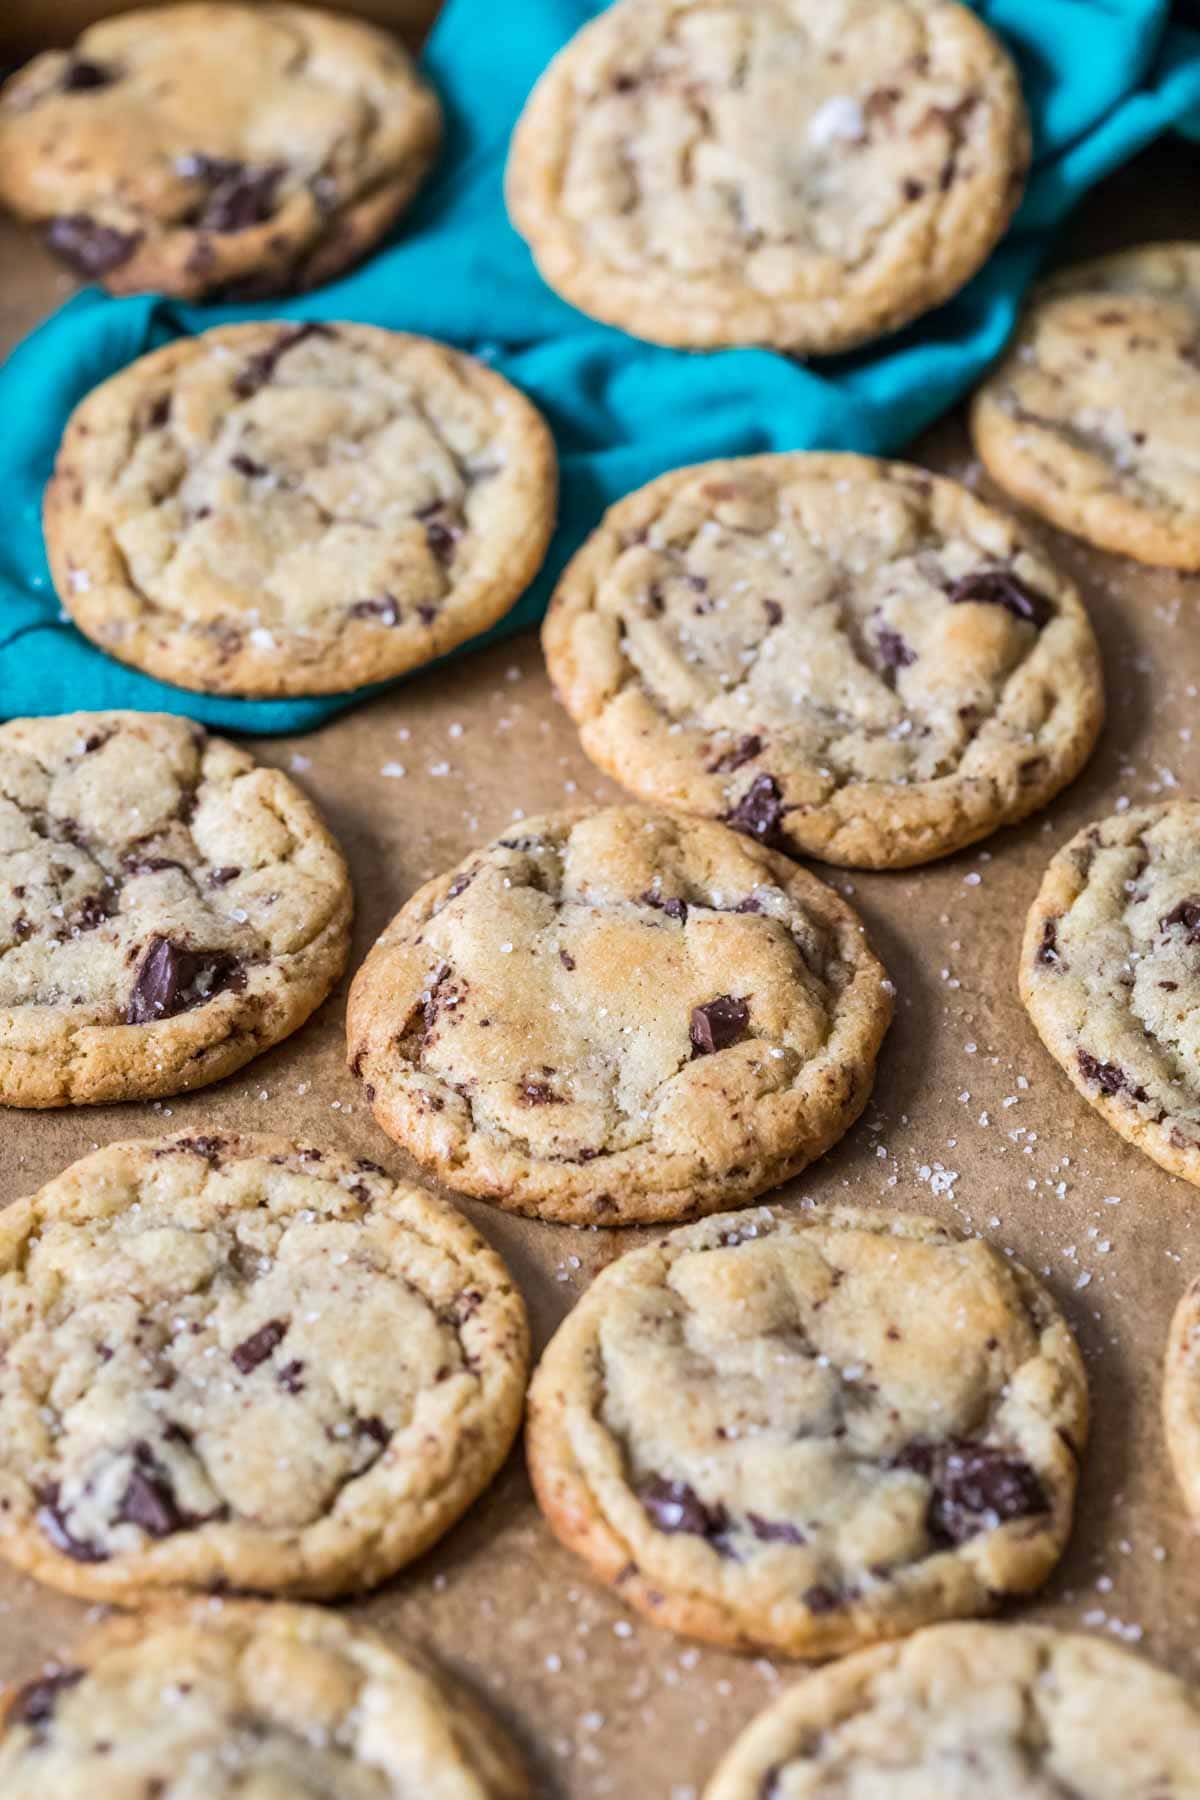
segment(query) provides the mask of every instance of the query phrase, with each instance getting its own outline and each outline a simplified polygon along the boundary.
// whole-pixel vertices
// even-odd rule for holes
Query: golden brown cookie
[[[377,942],[354,981],[347,1010],[348,1052],[381,1127],[448,1185],[543,1219],[609,1225],[680,1219],[748,1200],[803,1168],[842,1135],[866,1104],[894,993],[851,907],[811,875],[723,827],[627,807],[527,819],[412,896]]]
[[[1104,708],[1096,641],[1076,589],[1015,523],[956,484],[911,466],[849,455],[791,453],[734,459],[673,471],[614,505],[564,573],[542,632],[550,675],[590,757],[641,799],[717,818],[787,852],[865,868],[909,866],[954,851],[1036,811],[1077,774],[1095,744]]]
[[[1184,243],[1142,246],[1063,270],[1036,294],[1008,355],[975,397],[971,426],[979,455],[995,480],[1009,493],[1050,522],[1103,548],[1149,563],[1187,570],[1200,569],[1200,474],[1195,455],[1200,419],[1200,244]]]
[[[0,1556],[54,1586],[93,1599],[130,1603],[164,1588],[233,1589],[321,1597],[374,1586],[425,1551],[454,1523],[500,1468],[520,1423],[529,1359],[524,1305],[502,1262],[456,1211],[421,1188],[394,1181],[375,1164],[273,1137],[187,1134],[112,1144],[83,1158],[32,1197],[0,1213]]]
[[[584,311],[658,343],[697,347],[760,343],[813,354],[843,349],[895,329],[948,298],[981,266],[1005,228],[1023,189],[1030,140],[1015,67],[998,40],[968,9],[949,0],[619,0],[587,24],[552,62],[531,95],[514,135],[507,175],[508,209],[549,284]]]
[[[160,714],[113,711],[11,721],[0,726],[0,1105],[42,1107],[163,1096],[206,1085],[232,1072],[298,1028],[333,989],[348,954],[352,897],[347,867],[313,805],[287,777],[187,720]]]
[[[1087,1416],[1086,1378],[1074,1339],[1050,1297],[1026,1270],[977,1238],[963,1240],[930,1218],[838,1207],[789,1215],[767,1208],[705,1220],[619,1258],[600,1274],[552,1339],[530,1386],[527,1450],[537,1499],[555,1533],[626,1601],[659,1625],[733,1647],[820,1658],[941,1620],[991,1611],[1004,1597],[1032,1592],[1045,1580],[1067,1541]]]
[[[340,691],[406,673],[486,629],[507,611],[538,570],[554,524],[557,482],[553,443],[541,416],[517,389],[476,360],[435,342],[360,324],[231,325],[176,341],[136,362],[89,394],[71,416],[44,504],[50,566],[62,601],[80,628],[107,652],[158,677],[198,691],[276,696]]]
[[[261,297],[300,290],[330,278],[372,246],[405,207],[432,161],[441,132],[439,103],[394,38],[368,25],[303,6],[195,0],[104,20],[85,31],[72,52],[50,51],[28,63],[0,91],[0,202],[44,228],[47,242],[76,272],[122,294],[151,290],[193,299],[225,289]]]
[[[0,1737],[0,1789],[8,1800],[83,1800],[83,1796],[203,1796],[203,1800],[410,1800],[533,1800],[528,1776],[512,1743],[477,1702],[414,1649],[393,1643],[333,1612],[316,1608],[209,1600],[114,1620],[93,1631],[69,1661],[57,1663],[6,1697]]]
[[[1044,1044],[1081,1094],[1118,1133],[1168,1171],[1200,1186],[1200,1069],[1197,1064],[1200,921],[1200,804],[1182,800],[1118,814],[1083,829],[1052,858],[1028,917],[1019,967],[1020,994]]]
[[[1180,1300],[1173,1316],[1165,1362],[1163,1388],[1163,1411],[1167,1446],[1189,1513],[1200,1521],[1200,1282],[1194,1280]]]

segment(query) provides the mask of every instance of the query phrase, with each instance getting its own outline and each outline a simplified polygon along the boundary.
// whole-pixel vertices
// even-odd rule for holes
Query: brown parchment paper
[[[1070,1549],[1041,1598],[1010,1615],[1110,1633],[1186,1676],[1200,1679],[1200,1551],[1165,1457],[1159,1415],[1161,1360],[1171,1309],[1200,1262],[1200,1192],[1158,1169],[1104,1126],[1041,1048],[1015,994],[1015,961],[1025,912],[1050,853],[1089,819],[1178,790],[1200,795],[1200,579],[1158,573],[1092,552],[1047,530],[1043,537],[1083,588],[1103,645],[1110,717],[1090,768],[1046,813],[951,860],[916,871],[871,875],[821,869],[859,908],[899,990],[897,1016],[864,1119],[833,1152],[780,1194],[926,1211],[1009,1249],[1047,1280],[1078,1334],[1087,1360],[1095,1419]],[[690,1646],[629,1614],[553,1541],[535,1510],[519,1453],[463,1522],[414,1569],[349,1610],[378,1627],[422,1640],[480,1690],[515,1729],[554,1800],[694,1800],[726,1744],[799,1668]],[[322,808],[350,861],[359,905],[352,965],[412,889],[523,813],[615,797],[616,789],[590,767],[550,690],[532,634],[408,684],[305,739],[258,742],[255,753],[291,772]],[[177,1101],[38,1114],[0,1111],[0,1203],[31,1190],[100,1142],[176,1128],[282,1131],[405,1168],[405,1159],[374,1125],[343,1060],[344,985],[302,1032],[225,1083]],[[510,1262],[530,1305],[539,1347],[598,1270],[638,1236],[531,1224],[467,1200],[464,1208]],[[1095,195],[1071,238],[1071,250],[1194,231],[1195,151],[1157,151]],[[90,1616],[84,1606],[0,1572],[0,1678],[29,1676],[51,1652],[68,1651]],[[0,227],[0,348],[58,303],[67,285],[21,232]],[[975,478],[960,419],[949,420],[912,452],[932,467]]]

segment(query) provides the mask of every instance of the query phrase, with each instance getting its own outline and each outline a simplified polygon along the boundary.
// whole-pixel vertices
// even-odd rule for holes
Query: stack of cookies
[[[1074,1335],[1043,1282],[1001,1247],[909,1212],[758,1202],[852,1131],[868,1101],[896,990],[850,902],[796,859],[876,871],[920,867],[1045,809],[1085,766],[1104,719],[1101,660],[1083,599],[1030,524],[913,464],[798,450],[670,470],[608,510],[560,577],[542,634],[548,673],[587,753],[633,800],[518,820],[412,894],[357,968],[346,1004],[347,1059],[382,1133],[440,1186],[554,1226],[660,1227],[610,1263],[552,1337],[531,1382],[527,1308],[509,1269],[449,1198],[336,1148],[211,1126],[109,1142],[0,1216],[0,1557],[66,1593],[132,1610],[4,1701],[0,1795],[374,1795],[516,1800],[535,1792],[522,1756],[479,1704],[424,1657],[317,1605],[380,1585],[430,1550],[493,1481],[527,1416],[529,1476],[549,1529],[631,1608],[684,1637],[830,1665],[781,1695],[724,1756],[707,1800],[871,1793],[1184,1797],[1198,1791],[1200,1698],[1113,1644],[1033,1626],[970,1623],[1041,1587],[1068,1544],[1088,1423],[1087,1377]],[[120,661],[195,693],[278,697],[346,691],[420,669],[501,619],[535,579],[555,527],[555,443],[531,401],[477,359],[429,339],[320,318],[220,326],[157,349],[87,394],[67,426],[44,511],[55,588],[80,631]],[[954,294],[984,263],[1020,201],[1030,142],[1016,69],[997,37],[954,0],[616,0],[566,46],[532,92],[510,147],[507,203],[546,280],[590,315],[661,344],[829,354],[897,331]],[[0,724],[0,1104],[26,1110],[167,1099],[233,1076],[326,1004],[350,959],[351,873],[316,809],[289,778],[180,717],[108,710]],[[110,291],[227,299],[308,289],[372,249],[414,194],[437,149],[439,105],[401,50],[375,29],[299,7],[199,2],[114,19],[14,76],[0,94],[0,198]],[[1148,562],[1200,570],[1200,498],[1190,426],[1200,414],[1200,249],[1160,245],[1053,276],[971,411],[978,453],[999,487],[1059,527]],[[1200,806],[1181,799],[1096,822],[1053,856],[1024,934],[1019,989],[1040,1036],[1085,1099],[1160,1165],[1200,1185],[1194,947],[1200,942]],[[1167,1361],[1164,1415],[1183,1490],[1200,1515],[1200,1296],[1180,1302]]]

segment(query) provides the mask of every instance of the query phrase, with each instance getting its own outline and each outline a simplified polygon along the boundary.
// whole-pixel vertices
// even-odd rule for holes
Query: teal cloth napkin
[[[1200,34],[1167,25],[1167,0],[980,0],[979,11],[1007,41],[1018,60],[1035,130],[1035,169],[1017,221],[986,267],[955,299],[904,332],[864,351],[807,365],[768,351],[677,352],[650,346],[587,319],[545,287],[503,210],[502,173],[509,134],[531,85],[554,52],[599,8],[592,0],[449,0],[424,59],[447,108],[448,142],[422,198],[391,242],[352,275],[296,301],[234,307],[181,305],[150,296],[115,301],[92,289],[76,297],[18,348],[0,372],[0,718],[106,706],[167,710],[242,732],[276,733],[313,727],[378,689],[299,701],[251,701],[191,694],[128,670],[90,645],[64,618],[51,587],[39,527],[41,496],[68,413],[91,386],[178,333],[244,318],[349,319],[430,334],[483,356],[533,398],[554,426],[562,472],[561,520],[542,576],[482,644],[537,621],[561,566],[609,503],[666,469],[710,457],[766,450],[825,447],[894,454],[974,384],[1011,332],[1021,297],[1071,207],[1089,187],[1167,128],[1200,116]]]

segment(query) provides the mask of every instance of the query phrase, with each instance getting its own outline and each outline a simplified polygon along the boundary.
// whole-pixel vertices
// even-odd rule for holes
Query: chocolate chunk
[[[384,594],[380,596],[355,602],[349,608],[350,615],[357,618],[374,619],[385,626],[394,627],[400,623],[401,611],[398,603],[392,594]]]
[[[529,1106],[564,1103],[564,1096],[558,1094],[547,1082],[535,1080],[526,1080],[521,1084],[519,1096],[522,1104]]]
[[[212,869],[209,878],[210,885],[220,887],[227,885],[241,874],[241,869],[236,866],[225,866]]]
[[[1192,897],[1180,902],[1160,920],[1160,929],[1165,930],[1173,926],[1182,925],[1186,931],[1185,942],[1189,945],[1200,944],[1200,898]]]
[[[655,1475],[644,1479],[636,1489],[638,1499],[658,1530],[666,1534],[685,1533],[702,1537],[709,1540],[722,1539],[729,1529],[729,1520],[725,1507],[719,1503],[711,1507],[703,1503],[689,1484]]]
[[[565,968],[569,971],[574,971],[577,965],[575,960],[568,951],[560,948],[559,953],[560,960]]]
[[[1049,1503],[1039,1477],[1028,1463],[1003,1449],[972,1441],[951,1441],[944,1445],[912,1444],[896,1458],[894,1466],[910,1469],[929,1480],[933,1488],[926,1521],[931,1537],[941,1545],[960,1544],[1011,1519],[1035,1516],[1049,1511]]]
[[[223,234],[234,233],[265,222],[276,209],[276,188],[286,172],[283,164],[272,164],[255,168],[237,160],[210,156],[202,152],[195,152],[177,159],[175,167],[179,175],[205,184],[210,190],[202,205],[189,221],[195,229]]]
[[[419,619],[426,627],[430,627],[436,618],[438,610],[431,604],[422,602],[417,604],[416,610]]]
[[[245,970],[238,955],[224,950],[192,950],[158,935],[151,939],[139,968],[126,1011],[126,1024],[137,1025],[168,1018],[208,1001],[224,991],[240,991],[246,984]]]
[[[710,773],[727,773],[734,772],[759,755],[763,748],[763,739],[757,735],[745,735],[733,747],[719,756],[708,765]]]
[[[268,474],[267,466],[257,462],[243,453],[237,453],[231,457],[230,464],[238,472],[249,478],[256,478]]]
[[[802,1546],[806,1541],[805,1535],[799,1528],[789,1522],[768,1520],[755,1513],[749,1512],[746,1516],[747,1522],[756,1539],[763,1542],[778,1542]]]
[[[641,903],[661,911],[667,916],[682,923],[686,922],[688,911],[686,903],[679,898],[666,896],[653,889],[648,889],[640,897]]]
[[[385,1447],[390,1440],[391,1432],[382,1419],[377,1416],[359,1418],[356,1422],[356,1428],[359,1433],[371,1439],[381,1447]]]
[[[35,1517],[42,1532],[56,1549],[79,1563],[96,1563],[108,1560],[109,1553],[93,1542],[75,1537],[67,1525],[59,1504],[59,1487],[55,1484],[40,1491],[38,1495],[39,1503]]]
[[[771,598],[766,598],[763,602],[764,610],[767,621],[769,627],[777,627],[783,620],[783,608],[779,602]]]
[[[803,1602],[814,1615],[823,1615],[838,1610],[843,1604],[843,1596],[836,1590],[826,1584],[813,1584],[802,1595]]]
[[[332,327],[315,321],[308,321],[301,325],[284,330],[269,347],[251,357],[233,383],[233,392],[241,398],[249,398],[270,381],[281,358],[299,344],[315,336],[333,339],[338,335]]]
[[[138,248],[142,236],[141,232],[125,232],[103,224],[85,213],[58,216],[50,221],[45,234],[48,247],[80,275],[86,278],[99,277],[127,262]]]
[[[200,1156],[215,1167],[226,1147],[226,1139],[215,1135],[197,1135],[178,1139],[164,1151],[155,1154],[177,1154],[181,1152],[187,1152]]]
[[[1149,1098],[1143,1086],[1131,1084],[1128,1075],[1116,1065],[1103,1062],[1082,1048],[1077,1049],[1077,1064],[1086,1080],[1096,1084],[1104,1094],[1113,1095],[1126,1090],[1135,1101],[1144,1102]]]
[[[910,666],[916,661],[916,654],[899,633],[884,624],[879,627],[876,637],[876,646],[883,667],[887,672]]]
[[[414,516],[424,524],[426,541],[433,555],[445,565],[452,559],[455,544],[463,534],[464,526],[454,518],[446,503],[436,502],[419,510]]]
[[[89,894],[79,904],[71,920],[73,931],[84,932],[94,930],[110,918],[115,904],[115,897],[109,894]]]
[[[32,1726],[39,1725],[50,1719],[54,1713],[60,1693],[78,1684],[83,1679],[84,1669],[76,1667],[64,1667],[41,1677],[21,1688],[13,1698],[9,1715],[14,1721]]]
[[[738,1042],[745,1033],[749,1018],[748,1004],[743,998],[725,995],[692,1009],[689,1034],[693,1049],[693,1057],[717,1052]]]
[[[133,1466],[117,1514],[122,1521],[135,1525],[154,1538],[164,1538],[186,1528],[192,1522],[178,1505],[169,1475],[144,1442],[135,1446]]]
[[[305,1384],[303,1378],[304,1363],[300,1360],[293,1360],[279,1369],[276,1378],[279,1384],[287,1393],[294,1395],[303,1391]]]
[[[902,185],[902,192],[906,201],[912,203],[922,198],[926,190],[924,184],[912,178],[906,178]]]
[[[156,398],[151,407],[147,416],[148,426],[152,429],[160,429],[166,426],[170,419],[172,408],[172,395],[168,393],[163,393]]]
[[[1036,953],[1036,962],[1048,965],[1058,965],[1061,961],[1057,945],[1057,918],[1052,918],[1045,921],[1043,928],[1042,938]]]
[[[765,843],[777,841],[784,814],[781,790],[775,778],[767,773],[757,776],[747,791],[724,817],[725,822],[734,828]]]
[[[63,75],[61,86],[63,92],[77,92],[94,91],[114,84],[118,78],[117,70],[88,59],[75,57],[69,61]]]
[[[248,1374],[268,1358],[287,1333],[289,1322],[277,1319],[268,1322],[235,1347],[231,1354],[231,1360],[240,1373]]]
[[[455,878],[447,892],[446,899],[458,898],[470,885],[474,877],[474,871],[461,874]]]
[[[980,569],[954,582],[948,590],[948,599],[951,604],[972,603],[1000,605],[1019,620],[1032,624],[1039,631],[1054,617],[1054,608],[1047,598],[1023,582],[1008,569],[997,567]]]

